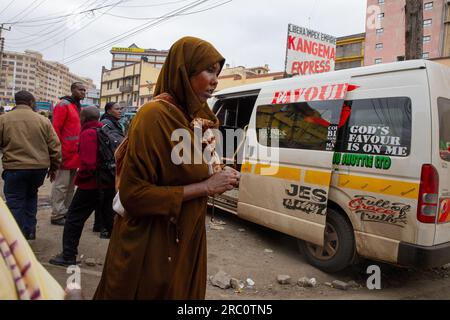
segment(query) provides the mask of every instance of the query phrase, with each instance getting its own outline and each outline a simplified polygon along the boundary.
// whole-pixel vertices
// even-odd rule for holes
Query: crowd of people
[[[200,124],[204,132],[219,124],[206,102],[217,86],[219,74],[226,60],[209,42],[193,37],[184,37],[173,44],[159,76],[152,101],[142,106],[133,120],[126,136],[119,122],[123,111],[117,103],[107,103],[102,118],[97,107],[81,108],[80,101],[85,97],[86,89],[82,83],[72,83],[70,96],[63,97],[53,110],[53,123],[35,112],[35,99],[31,93],[24,91],[15,93],[16,108],[0,117],[0,147],[3,152],[3,174],[6,203],[25,238],[31,240],[36,238],[37,191],[47,176],[52,183],[51,200],[51,224],[63,227],[62,251],[50,260],[51,264],[69,266],[77,263],[77,249],[85,222],[95,211],[94,231],[100,231],[100,238],[110,238],[102,275],[94,299],[204,299],[206,288],[206,245],[205,218],[208,198],[239,186],[240,173],[233,169],[204,161],[200,164],[176,164],[171,161],[171,152],[176,143],[170,139],[173,130],[184,129],[194,134],[193,126]],[[104,136],[109,139],[106,144],[117,150],[113,163],[109,162],[108,153],[104,149]],[[113,199],[118,198],[124,211],[116,215],[113,209]]]

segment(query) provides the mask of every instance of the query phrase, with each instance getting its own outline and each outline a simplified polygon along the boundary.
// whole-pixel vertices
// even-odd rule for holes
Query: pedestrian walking
[[[7,204],[18,224],[26,239],[33,240],[36,235],[38,189],[43,183],[47,174],[52,182],[61,162],[61,147],[60,142],[49,120],[35,112],[35,98],[30,92],[20,91],[15,94],[16,107],[0,117],[0,147],[3,152],[2,162],[3,166],[4,192]]]
[[[191,123],[196,118],[202,118],[217,124],[218,120],[205,103],[217,86],[217,79],[225,60],[212,45],[200,39],[188,37],[179,40],[171,48],[160,73],[156,87],[154,100],[141,107],[131,125],[128,135],[128,145],[120,175],[120,199],[126,213],[116,216],[102,276],[94,298],[99,299],[204,299],[206,287],[206,240],[205,219],[208,196],[222,193],[237,186],[240,174],[232,169],[221,171],[210,176],[209,165],[204,161],[200,164],[185,163],[175,164],[171,159],[171,153],[175,144],[170,138],[175,129],[184,130],[193,134]]]
[[[98,139],[98,129],[102,127],[102,123],[98,122],[100,114],[97,107],[86,107],[81,112],[81,121],[82,127],[80,137],[79,155],[80,163],[80,167],[76,174],[75,179],[76,191],[67,213],[63,234],[63,251],[49,261],[51,264],[67,266],[76,264],[76,257],[78,253],[78,247],[83,228],[86,221],[96,208],[99,202],[100,196],[103,196],[101,211],[104,215],[102,222],[107,230],[111,230],[112,226],[114,213],[112,209],[112,203],[115,193],[114,181],[109,185],[99,185],[97,178],[97,171],[99,166],[98,151],[99,146]]]
[[[80,131],[80,115],[81,108],[80,101],[84,99],[86,94],[86,88],[81,82],[76,82],[71,85],[71,96],[62,97],[60,101],[55,107],[53,111],[53,126],[61,142],[62,156],[62,163],[60,169],[57,171],[55,180],[52,187],[51,196],[52,213],[51,214],[51,223],[57,225],[64,225],[64,219],[73,196],[74,190],[74,178],[79,165],[78,147]]]

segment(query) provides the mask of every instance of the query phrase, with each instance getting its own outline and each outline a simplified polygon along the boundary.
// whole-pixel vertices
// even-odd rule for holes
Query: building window
[[[377,43],[375,47],[376,50],[380,50],[383,49],[383,43]]]
[[[426,27],[430,27],[432,24],[432,19],[427,19],[423,21],[423,26]]]
[[[383,34],[384,32],[384,28],[378,28],[380,29],[376,29],[376,34]]]
[[[374,62],[376,64],[381,64],[382,62],[382,58],[376,58]]]
[[[425,52],[422,54],[422,58],[424,59],[428,59],[429,57],[429,52]]]
[[[427,35],[429,36],[424,36],[423,39],[423,43],[427,43],[431,42],[431,36]]]
[[[428,2],[424,4],[424,8],[425,12],[427,10],[432,10],[433,8],[433,2]]]
[[[122,59],[120,60],[126,59],[126,55],[124,54],[114,54],[114,59]]]
[[[156,61],[159,62],[164,62],[166,58],[165,56],[156,56]]]
[[[383,5],[385,1],[383,0],[378,0],[378,4],[381,5]]]
[[[379,20],[383,20],[384,18],[385,13],[384,15],[384,13],[380,13],[377,15],[378,19]]]

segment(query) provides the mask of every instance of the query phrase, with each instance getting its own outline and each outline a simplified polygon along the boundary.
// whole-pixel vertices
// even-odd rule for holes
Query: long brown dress
[[[197,99],[189,83],[189,77],[204,70],[218,61],[223,67],[224,59],[208,42],[188,36],[176,42],[171,48],[158,80],[155,94],[168,93],[178,106],[160,100],[148,103],[141,108],[134,119],[130,128],[128,146],[121,174],[120,188],[120,199],[126,211],[125,217],[116,216],[101,280],[93,299],[204,299],[206,288],[206,234],[205,229],[206,197],[199,198],[183,202],[183,186],[199,182],[208,178],[208,166],[204,164],[185,164],[177,165],[172,162],[171,153],[178,141],[171,141],[171,136],[174,130],[182,128],[193,134],[189,123],[195,116],[217,121],[208,107]]]

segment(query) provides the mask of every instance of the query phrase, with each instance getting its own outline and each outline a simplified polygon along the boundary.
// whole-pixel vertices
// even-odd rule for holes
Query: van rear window
[[[345,101],[345,106],[350,108],[350,115],[348,119],[341,127],[338,134],[338,141],[336,147],[336,151],[340,152],[365,154],[384,155],[404,157],[410,155],[412,117],[411,116],[411,100],[407,97],[392,97],[388,98],[364,99],[349,101]]]
[[[439,127],[439,143],[440,155],[442,159],[446,161],[450,161],[450,150],[449,152],[450,144],[450,100],[445,98],[439,97],[438,100],[438,105]]]

